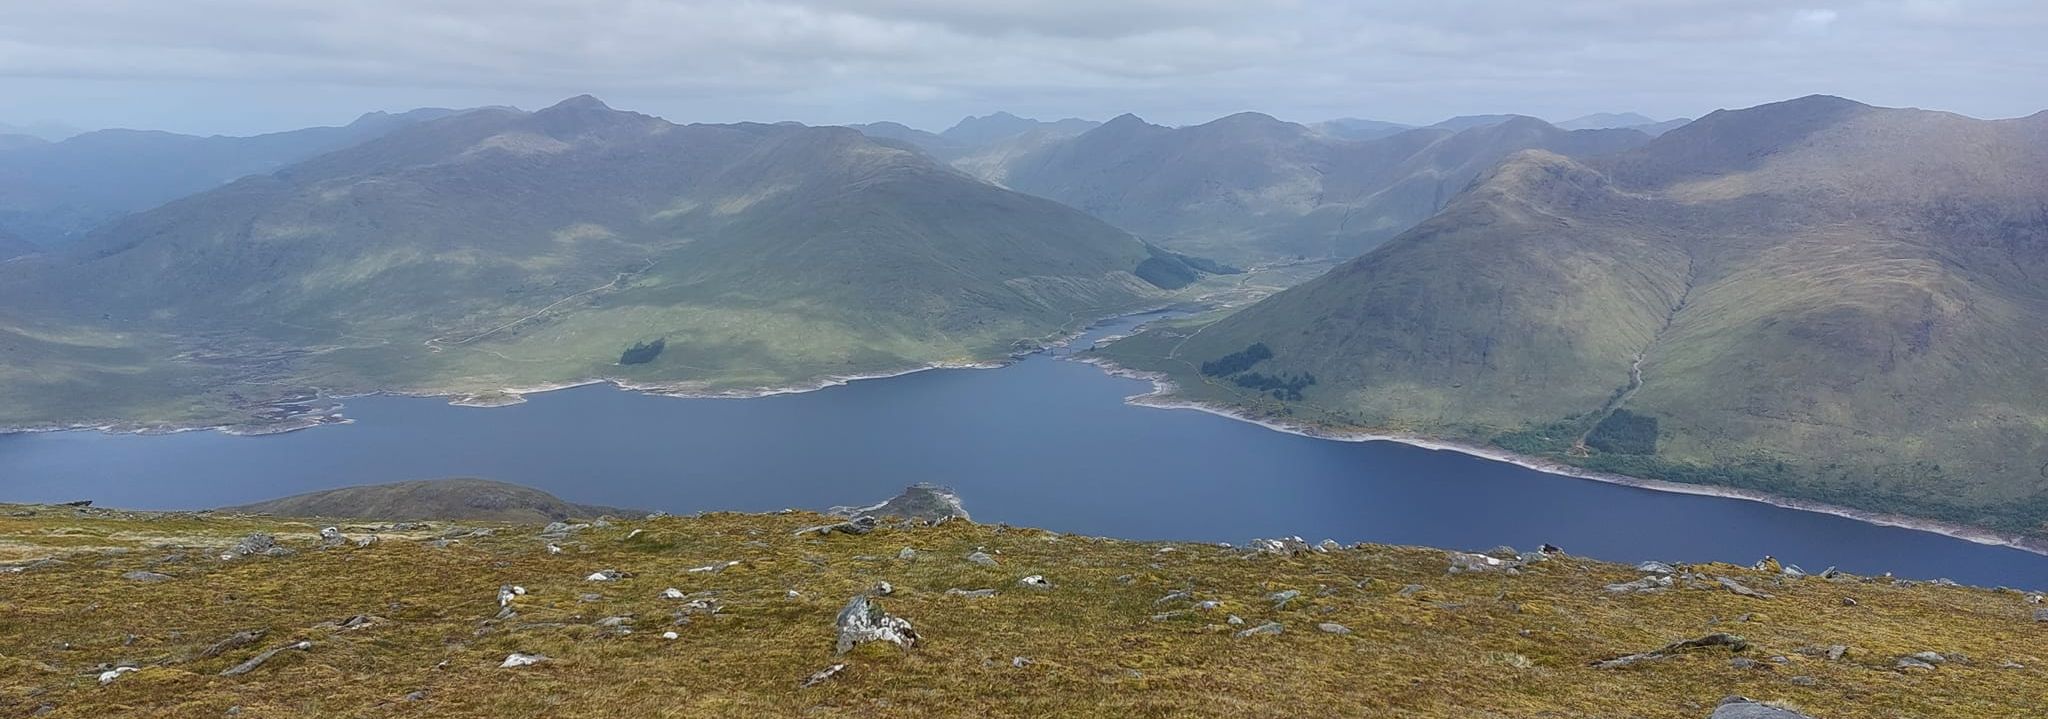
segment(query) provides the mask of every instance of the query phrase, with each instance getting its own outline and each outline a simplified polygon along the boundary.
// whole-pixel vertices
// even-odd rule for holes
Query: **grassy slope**
[[[135,216],[84,241],[65,256],[36,258],[6,269],[16,315],[76,331],[171,337],[176,345],[149,369],[230,383],[253,395],[315,386],[342,394],[374,390],[475,394],[604,377],[695,390],[742,390],[814,383],[830,377],[899,371],[935,363],[987,361],[1106,316],[1157,303],[1165,294],[1132,273],[1154,253],[1126,233],[1054,203],[978,183],[911,151],[877,145],[846,129],[755,125],[677,126],[584,99],[532,114],[487,110],[447,118]],[[0,425],[163,418],[147,410],[65,404],[70,394],[48,384],[9,385],[0,391],[35,400],[0,409]],[[615,363],[627,346],[664,336],[669,350],[651,363],[622,367]],[[123,392],[139,407],[162,394]],[[242,418],[210,402],[219,422]]]
[[[0,578],[0,708],[21,714],[48,703],[57,717],[218,716],[234,705],[253,716],[935,716],[1079,716],[1702,717],[1727,693],[1785,702],[1830,719],[1909,716],[2019,717],[2048,711],[2048,657],[2020,593],[1860,579],[1787,579],[1726,565],[1698,567],[1776,594],[1766,601],[1705,587],[1634,596],[1607,595],[1602,586],[1639,577],[1627,567],[1564,557],[1515,575],[1448,575],[1442,551],[1381,545],[1292,558],[1242,558],[1242,549],[1123,542],[961,522],[825,538],[791,536],[822,516],[725,514],[624,522],[574,535],[552,556],[527,527],[482,524],[498,531],[435,550],[424,542],[450,526],[393,534],[370,548],[315,549],[315,524],[257,517],[158,515],[8,506],[0,520],[0,560],[60,555],[63,562]],[[847,598],[880,580],[896,587],[880,604],[914,623],[924,642],[909,652],[872,644],[834,660],[832,618]],[[1735,669],[1726,650],[1709,650],[1623,670],[1592,670],[1587,663],[1718,630],[1744,635],[1764,669]],[[221,562],[210,557],[246,533],[275,532],[297,555]],[[672,628],[665,588],[714,593],[721,611]],[[314,642],[238,679],[215,676],[263,649],[302,639]],[[1154,621],[1159,597],[1185,588],[1221,607]],[[1892,671],[1894,657],[1925,650],[1968,656],[1928,674]],[[262,642],[208,659],[187,659],[225,636],[247,629],[268,630]],[[1233,639],[1222,621],[1230,614],[1286,626],[1279,636]],[[500,584],[526,586],[512,620],[491,621]],[[836,661],[850,662],[847,672],[817,688],[797,690],[798,680]],[[496,668],[511,651],[547,654],[554,662],[521,670]],[[100,687],[96,667],[120,661],[149,667]],[[381,618],[367,629],[341,631],[327,623],[365,613]],[[617,635],[594,624],[622,614],[637,620],[632,634]],[[146,568],[175,577],[155,584],[122,580],[121,573]],[[1058,586],[1042,593],[1015,585],[1024,574],[1043,574]],[[606,567],[633,575],[611,585],[582,579]],[[953,588],[999,588],[992,599],[947,597]],[[1852,647],[1841,662],[1806,653],[1833,643]],[[1282,611],[1264,597],[1291,588],[1304,596]],[[977,547],[1000,557],[995,569],[963,561]],[[731,559],[742,563],[715,575],[685,570]],[[1317,622],[1342,622],[1350,636],[1316,632]],[[342,521],[351,537],[371,530]]]
[[[1108,349],[1124,365],[1172,373],[1189,395],[1318,422],[1452,436],[1639,476],[1732,485],[1874,510],[1902,512],[2038,535],[2048,531],[2048,406],[2038,357],[2048,348],[2048,295],[2037,280],[2048,268],[2041,243],[2044,124],[2040,118],[1990,123],[1936,113],[1886,110],[1817,98],[1704,119],[1633,153],[1592,168],[1555,156],[1528,155],[1509,162],[1438,217],[1365,257],[1205,328],[1173,328]],[[1194,373],[1198,364],[1254,343],[1266,342],[1277,355],[1263,371],[1312,371],[1321,381],[1302,403],[1283,403]],[[1572,446],[1629,384],[1629,367],[1640,353],[1644,383],[1619,406],[1660,421],[1656,455],[1573,455]]]

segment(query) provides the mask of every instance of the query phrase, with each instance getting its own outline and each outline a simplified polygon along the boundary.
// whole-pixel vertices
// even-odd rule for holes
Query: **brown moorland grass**
[[[1705,717],[1725,694],[1775,701],[1825,719],[1916,717],[2035,717],[2048,715],[2048,630],[2022,592],[1854,577],[1797,579],[1723,564],[1681,567],[1700,576],[1659,593],[1612,595],[1604,586],[1644,576],[1630,567],[1561,555],[1509,573],[1450,573],[1444,550],[1371,545],[1285,557],[1205,544],[1132,542],[954,521],[935,526],[887,526],[865,535],[795,536],[796,530],[830,520],[814,514],[720,514],[621,521],[568,534],[554,555],[532,525],[439,522],[395,532],[387,524],[336,523],[351,540],[377,534],[374,545],[319,548],[318,523],[253,516],[139,513],[43,506],[0,506],[0,563],[29,568],[0,573],[0,715],[199,717],[333,717],[1081,716]],[[883,580],[895,590],[876,602],[913,622],[923,641],[908,651],[873,643],[835,659],[833,617],[849,598]],[[1709,648],[1613,671],[1588,664],[1715,632],[1740,634],[1747,649]],[[222,549],[253,532],[273,533],[293,555],[220,560]],[[261,651],[310,641],[239,677],[218,675]],[[1929,650],[1951,658],[1933,671],[1899,672],[1897,657]],[[668,587],[719,606],[675,625],[685,602],[660,597]],[[243,630],[263,630],[261,640],[205,657],[207,648]],[[513,617],[497,619],[499,586],[524,586]],[[1724,575],[1774,596],[1760,600],[1723,590],[1712,578]],[[839,661],[848,669],[814,688],[799,689],[802,678]],[[552,658],[532,668],[498,668],[512,651]],[[1278,635],[1235,638],[1232,631],[1273,621],[1285,627]],[[1157,601],[1180,589],[1219,607]],[[142,668],[101,685],[97,675],[115,664]],[[950,588],[999,590],[979,600],[947,595]],[[1056,586],[1033,591],[1017,581],[1041,573]],[[1302,595],[1279,610],[1267,596],[1289,589]],[[139,569],[171,576],[151,583],[121,577]],[[965,561],[978,548],[998,558],[994,568]],[[585,581],[603,568],[627,573],[617,582]],[[630,633],[598,625],[610,617],[630,617]],[[436,538],[487,528],[437,548]],[[358,614],[371,617],[361,629],[339,626]],[[1318,631],[1323,622],[1343,624],[1349,635]],[[1848,645],[1841,660],[1828,660],[1826,646]],[[688,570],[738,560],[720,572]]]

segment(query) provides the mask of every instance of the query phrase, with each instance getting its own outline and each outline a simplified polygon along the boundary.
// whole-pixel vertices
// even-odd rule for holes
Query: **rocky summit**
[[[1236,545],[1132,542],[921,516],[859,514],[863,531],[801,531],[848,520],[806,512],[583,518],[547,526],[473,520],[296,519],[225,512],[153,513],[58,505],[0,505],[0,715],[70,717],[848,716],[1387,717],[1611,717],[1747,719],[2042,716],[2048,712],[2048,625],[2036,620],[2039,597],[2018,591],[1729,565],[1610,564],[1552,551],[1449,552],[1430,548],[1268,540]]]

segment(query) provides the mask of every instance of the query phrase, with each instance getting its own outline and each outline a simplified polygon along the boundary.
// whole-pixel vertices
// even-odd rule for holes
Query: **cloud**
[[[52,117],[4,117],[0,120],[65,119],[88,124],[119,114],[235,129],[235,117],[283,118],[317,111],[330,119],[368,108],[340,103],[503,102],[531,105],[582,91],[679,120],[796,119],[815,122],[891,119],[938,127],[961,115],[1005,108],[1035,114],[1104,117],[1129,110],[1163,122],[1192,122],[1246,108],[1304,120],[1348,114],[1422,122],[1453,113],[1509,110],[1555,117],[1607,109],[1686,114],[1826,91],[1874,102],[1945,107],[1980,114],[2021,114],[2044,96],[2048,7],[2033,0],[1821,0],[1793,6],[1777,0],[1552,0],[1535,4],[1484,0],[1069,0],[288,0],[69,0],[13,4],[0,28],[0,91]]]

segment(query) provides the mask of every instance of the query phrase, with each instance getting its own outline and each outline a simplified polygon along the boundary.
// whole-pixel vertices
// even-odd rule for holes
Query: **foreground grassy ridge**
[[[552,555],[531,526],[463,523],[496,531],[438,548],[427,540],[462,528],[444,523],[384,537],[369,547],[316,548],[317,525],[257,517],[129,514],[4,506],[0,515],[0,563],[55,555],[60,561],[0,576],[0,714],[25,715],[47,704],[53,716],[218,716],[239,705],[242,716],[1007,716],[1703,717],[1727,693],[1780,701],[1819,717],[2023,717],[2048,713],[2048,642],[2019,592],[1860,580],[1789,579],[1725,565],[1693,568],[1771,592],[1770,600],[1687,586],[1647,595],[1610,595],[1602,587],[1642,576],[1628,567],[1560,556],[1516,574],[1449,574],[1442,550],[1376,546],[1284,558],[1207,545],[1137,543],[959,522],[826,537],[792,535],[822,516],[720,514],[623,522],[571,534]],[[849,597],[881,580],[896,590],[878,603],[913,622],[924,641],[910,652],[868,644],[835,661],[833,617]],[[1624,670],[1592,670],[1587,663],[1717,631],[1742,634],[1762,669],[1735,669],[1727,649],[1705,650]],[[220,549],[251,532],[273,532],[295,555],[218,561]],[[681,603],[658,596],[667,588],[712,593],[722,609],[670,627]],[[314,643],[237,678],[216,676],[258,652],[304,639]],[[1923,650],[1966,656],[1927,673],[1892,670],[1896,657]],[[263,640],[207,658],[190,658],[224,638],[247,629],[268,630]],[[1281,635],[1234,638],[1224,618],[1236,614],[1253,627],[1270,620],[1286,626]],[[1154,620],[1189,603],[1154,604],[1179,589],[1222,606]],[[500,584],[524,585],[515,618],[494,622]],[[816,688],[798,689],[800,679],[839,660],[850,667]],[[554,658],[534,668],[498,668],[516,650]],[[96,674],[116,662],[146,667],[101,687]],[[1852,647],[1839,662],[1805,653],[1834,643]],[[948,597],[947,588],[998,588],[991,598]],[[1042,574],[1057,586],[1042,592],[1017,585],[1025,575]],[[635,618],[630,635],[597,626],[616,615]],[[1303,596],[1280,611],[1265,597],[1290,588]],[[995,568],[964,561],[978,546],[999,558]],[[631,575],[614,583],[584,581],[602,568]],[[342,631],[334,622],[374,614],[369,627]],[[121,578],[138,569],[174,577],[146,583]],[[736,560],[740,564],[713,574],[688,569]],[[1319,622],[1343,623],[1351,635],[1318,632]],[[371,532],[342,523],[351,539]]]

